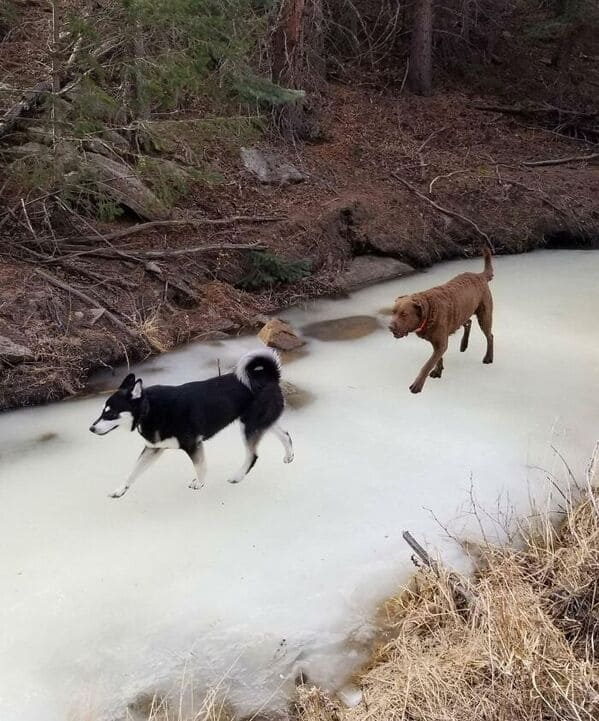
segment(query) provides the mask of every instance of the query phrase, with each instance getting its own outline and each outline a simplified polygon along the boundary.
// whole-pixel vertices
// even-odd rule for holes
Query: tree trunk
[[[305,4],[305,0],[282,0],[276,26],[273,33],[272,46],[273,50],[272,61],[272,71],[273,81],[278,84],[293,86],[297,56],[301,54],[301,42],[302,22]]]
[[[415,94],[429,96],[432,91],[432,60],[433,0],[417,0],[414,13],[413,27],[411,36],[410,61],[408,80],[410,88]]]

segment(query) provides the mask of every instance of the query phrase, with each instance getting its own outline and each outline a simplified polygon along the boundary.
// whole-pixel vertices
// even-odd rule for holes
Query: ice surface
[[[419,396],[407,391],[430,348],[415,336],[395,341],[386,329],[388,318],[380,314],[381,330],[360,339],[335,342],[309,341],[307,354],[284,367],[284,377],[315,396],[302,410],[287,410],[283,422],[295,441],[295,462],[283,466],[283,451],[276,438],[265,439],[255,470],[237,487],[225,482],[244,457],[238,427],[231,427],[207,444],[208,482],[200,492],[186,488],[194,472],[184,453],[170,451],[118,501],[107,497],[131,469],[142,443],[137,435],[117,432],[101,439],[87,431],[103,403],[102,397],[0,415],[0,718],[4,721],[54,721],[117,718],[138,694],[175,688],[183,673],[201,688],[220,682],[243,711],[282,703],[300,667],[313,679],[336,687],[358,660],[376,603],[411,574],[410,551],[400,535],[407,529],[451,564],[464,565],[432,514],[455,530],[477,534],[475,518],[464,513],[472,491],[481,506],[499,516],[509,507],[525,513],[531,496],[543,499],[549,489],[548,474],[562,480],[567,475],[554,445],[580,480],[599,429],[599,253],[555,251],[495,260],[495,364],[483,366],[484,341],[475,322],[468,352],[460,355],[456,336],[449,345],[443,380],[430,379]],[[478,260],[439,265],[429,272],[359,292],[346,300],[324,300],[284,314],[293,325],[353,315],[375,315],[397,295],[425,288],[482,263]],[[194,345],[135,368],[149,382],[180,382],[215,374],[217,359],[224,368],[257,343],[252,337],[215,344]]]

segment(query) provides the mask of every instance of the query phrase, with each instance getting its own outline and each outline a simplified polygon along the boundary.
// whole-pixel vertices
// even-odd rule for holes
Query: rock
[[[314,400],[313,394],[299,388],[289,381],[281,381],[280,385],[283,396],[287,405],[292,408],[297,409],[303,408]]]
[[[96,153],[90,153],[85,154],[85,166],[102,184],[102,191],[115,202],[128,208],[141,218],[149,220],[162,220],[168,217],[167,211],[153,192],[142,182],[129,165]]]
[[[24,361],[33,359],[35,355],[30,349],[22,345],[18,344],[3,336],[0,336],[0,360],[10,363],[19,363]]]
[[[37,158],[50,159],[50,151],[47,146],[35,141],[28,141],[28,142],[7,149],[10,154],[19,158],[35,157]]]
[[[273,153],[254,148],[241,148],[241,157],[244,165],[247,170],[258,178],[262,183],[267,184],[283,185],[302,182],[306,177],[295,166],[285,161],[277,158]]]
[[[313,323],[302,328],[302,333],[307,336],[323,341],[353,340],[369,335],[375,331],[380,327],[376,318],[371,316],[352,316],[348,317]]]
[[[299,348],[305,343],[287,323],[275,318],[268,321],[260,331],[258,336],[266,346],[284,351],[290,351]]]
[[[178,163],[164,158],[153,157],[151,160],[151,164],[157,168],[159,173],[161,173],[179,183],[184,184],[192,179],[191,173]]]
[[[338,279],[338,285],[341,290],[349,292],[364,286],[397,278],[415,272],[411,266],[393,258],[367,255],[354,257],[349,267]]]

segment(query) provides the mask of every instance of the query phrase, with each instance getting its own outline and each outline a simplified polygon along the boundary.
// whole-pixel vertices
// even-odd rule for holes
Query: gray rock
[[[50,158],[50,150],[46,145],[33,141],[29,141],[23,144],[17,145],[7,150],[11,153],[11,155],[21,158],[33,157],[34,156],[40,158]]]
[[[20,362],[33,359],[36,355],[30,349],[9,339],[4,336],[0,336],[0,360],[10,363],[20,363]]]
[[[393,258],[365,255],[353,258],[348,269],[338,278],[338,285],[341,290],[349,292],[368,285],[393,279],[415,272],[411,266]]]
[[[129,165],[111,158],[105,157],[97,153],[86,153],[84,163],[87,169],[101,184],[103,192],[115,202],[128,208],[141,218],[149,220],[162,220],[168,218],[169,213],[156,196],[140,179]]]
[[[278,158],[271,152],[264,151],[258,148],[253,147],[251,148],[241,148],[241,157],[245,167],[248,171],[254,175],[264,184],[269,184],[282,185],[302,182],[306,177],[292,164]]]

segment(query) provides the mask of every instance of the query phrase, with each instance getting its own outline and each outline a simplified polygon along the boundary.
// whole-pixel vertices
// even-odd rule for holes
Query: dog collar
[[[425,318],[422,323],[414,332],[417,333],[421,333],[425,331],[428,319],[426,318]]]

